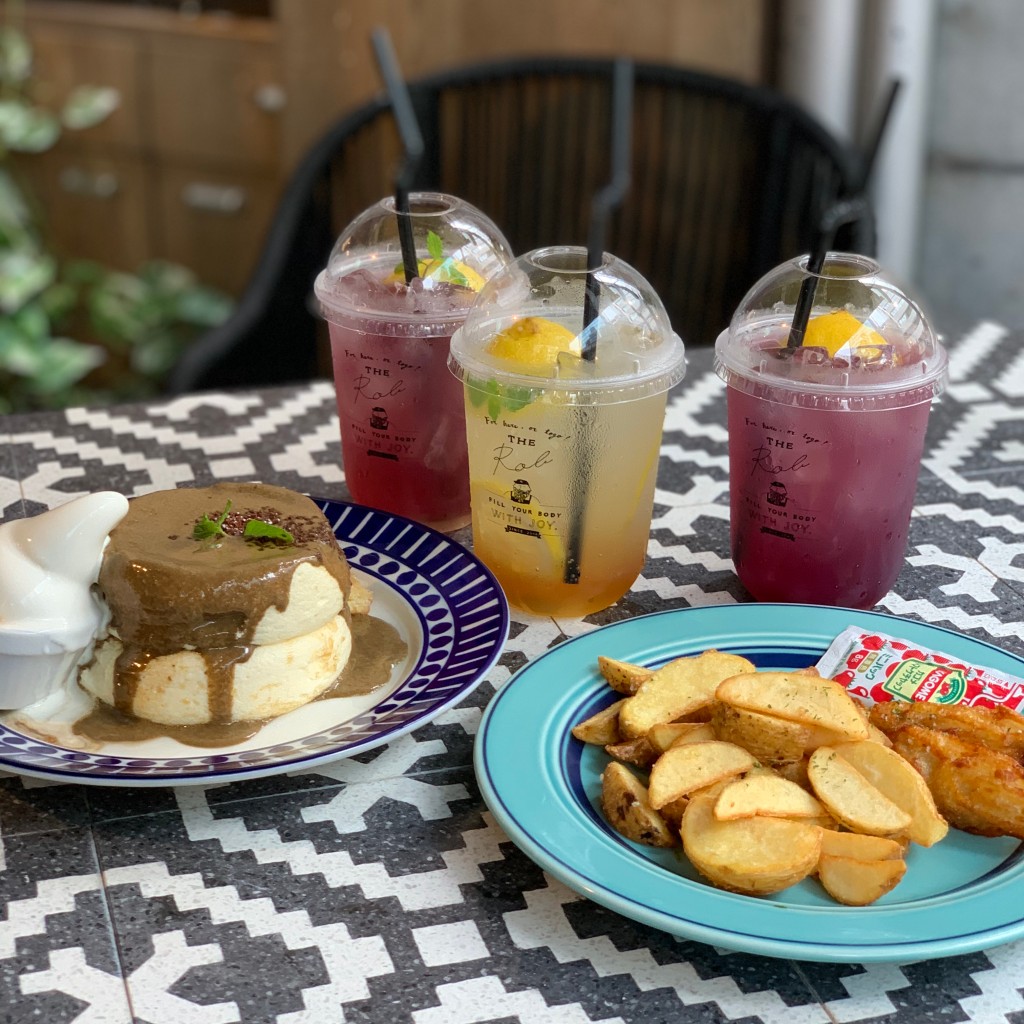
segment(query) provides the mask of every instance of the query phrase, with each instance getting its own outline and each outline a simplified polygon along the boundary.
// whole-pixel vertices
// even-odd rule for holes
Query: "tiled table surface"
[[[729,563],[724,387],[712,371],[710,353],[698,351],[668,410],[648,562],[630,594],[611,610],[584,622],[514,616],[508,647],[484,683],[461,706],[387,747],[305,772],[209,788],[127,789],[48,784],[10,774],[0,779],[0,1021],[169,1024],[371,1022],[545,1024],[711,1022],[921,1024],[935,1021],[1024,1022],[1024,941],[954,958],[899,965],[802,963],[733,952],[671,937],[593,905],[546,875],[505,838],[480,798],[471,766],[472,743],[483,707],[515,670],[552,645],[604,623],[650,611],[747,600]],[[933,413],[904,571],[878,609],[950,627],[1024,655],[1024,355],[1020,337],[989,323],[950,343],[953,385]],[[31,514],[87,491],[114,489],[128,493],[229,479],[263,479],[322,497],[346,498],[330,384],[181,398],[172,402],[0,419],[0,511],[5,518]]]

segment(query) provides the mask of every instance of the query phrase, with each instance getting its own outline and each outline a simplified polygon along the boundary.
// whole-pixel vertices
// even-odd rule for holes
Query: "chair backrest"
[[[773,91],[675,67],[639,64],[635,68],[632,186],[611,226],[608,249],[636,267],[654,286],[687,346],[711,344],[750,285],[777,262],[809,250],[822,210],[855,186],[859,158],[796,105]],[[513,60],[441,73],[409,83],[427,147],[415,187],[457,194],[486,212],[503,230],[517,253],[548,244],[586,244],[591,199],[610,176],[608,141],[613,60],[569,59]],[[388,193],[401,150],[388,102],[379,97],[343,119],[307,154],[285,191],[254,276],[231,320],[194,344],[171,376],[170,390],[289,382],[330,374],[322,328],[311,302],[311,285],[338,234],[359,211]],[[871,212],[844,230],[838,246],[870,254],[875,246]]]

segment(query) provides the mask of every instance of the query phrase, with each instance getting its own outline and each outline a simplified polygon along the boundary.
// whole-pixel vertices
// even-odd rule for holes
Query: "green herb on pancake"
[[[280,518],[272,508],[260,509],[259,512],[270,517],[265,519],[251,513],[239,512],[231,513],[232,503],[228,500],[223,512],[215,519],[205,515],[195,524],[192,535],[195,540],[210,542],[208,546],[220,546],[220,538],[228,536],[241,536],[244,540],[259,543],[267,541],[282,545],[290,545],[296,543],[294,534],[287,529],[270,521],[271,518]]]
[[[205,515],[195,524],[193,531],[193,538],[197,540],[204,540],[225,535],[223,525],[231,509],[231,501],[228,500],[224,510],[217,519],[211,519]]]
[[[285,544],[294,544],[295,540],[293,534],[285,528],[257,519],[251,519],[246,522],[243,532],[243,536],[248,539],[271,540]]]

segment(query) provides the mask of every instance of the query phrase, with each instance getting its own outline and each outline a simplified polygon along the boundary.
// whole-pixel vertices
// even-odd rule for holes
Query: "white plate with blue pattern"
[[[455,540],[404,518],[346,502],[314,499],[324,512],[355,574],[361,574],[374,593],[373,614],[394,625],[408,645],[406,661],[396,666],[389,683],[369,695],[316,701],[270,722],[242,744],[216,750],[191,747],[169,738],[90,745],[72,733],[73,699],[55,707],[48,700],[46,717],[32,717],[32,709],[7,715],[0,725],[0,770],[59,782],[115,786],[213,784],[301,770],[375,748],[427,723],[475,690],[499,657],[509,633],[507,600],[491,572]]]
[[[847,962],[902,962],[961,954],[1024,938],[1024,845],[1012,838],[987,839],[954,830],[936,847],[909,849],[907,874],[896,888],[869,907],[839,906],[811,879],[771,897],[753,898],[714,889],[677,852],[632,844],[608,826],[600,810],[600,774],[608,759],[603,749],[578,742],[570,728],[618,697],[599,677],[596,658],[601,654],[654,667],[711,647],[749,657],[760,669],[792,670],[815,664],[832,639],[849,625],[859,625],[1016,676],[1024,675],[1024,660],[993,646],[946,629],[877,613],[798,605],[748,604],[668,611],[618,622],[555,646],[518,672],[490,701],[477,734],[473,760],[483,796],[503,830],[534,861],[575,891],[625,916],[680,937],[739,951],[800,960]]]

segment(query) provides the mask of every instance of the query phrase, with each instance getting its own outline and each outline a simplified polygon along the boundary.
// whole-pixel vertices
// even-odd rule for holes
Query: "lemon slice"
[[[581,345],[579,337],[562,325],[542,317],[524,317],[502,331],[489,344],[487,350],[490,355],[509,360],[529,369],[546,369],[556,365],[559,355],[565,353],[580,355]]]
[[[486,282],[480,274],[462,262],[450,259],[419,259],[417,272],[419,277],[425,280],[432,280],[448,282],[466,287],[475,292],[479,292]],[[403,266],[399,264],[386,279],[386,284],[405,283]]]
[[[814,346],[826,349],[830,357],[835,358],[845,347],[851,352],[863,346],[883,346],[888,344],[880,334],[864,324],[846,310],[837,310],[832,312],[812,318],[809,323],[804,335],[803,346],[807,347]]]

